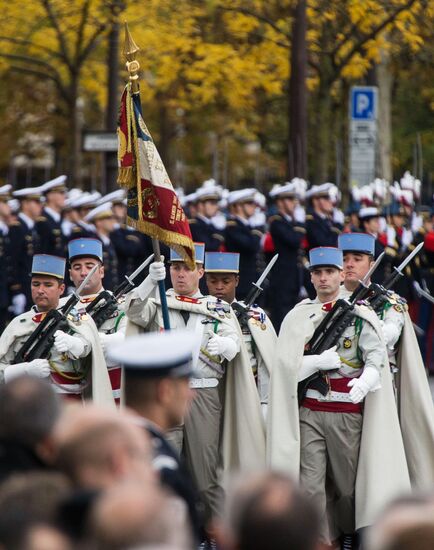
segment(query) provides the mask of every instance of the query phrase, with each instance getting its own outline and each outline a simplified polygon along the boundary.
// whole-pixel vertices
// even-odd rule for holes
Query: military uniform
[[[216,251],[220,250],[224,242],[224,237],[221,231],[217,230],[211,220],[199,215],[195,218],[189,219],[189,223],[193,241],[205,243],[206,250],[212,251]]]
[[[84,343],[84,350],[81,357],[73,358],[65,353],[60,353],[53,347],[50,353],[49,360],[51,368],[50,379],[55,390],[59,393],[69,397],[81,398],[83,392],[87,385],[86,376],[88,372],[88,366],[83,359],[89,355],[91,350],[91,343],[76,331],[80,325],[80,319],[77,312],[72,311],[68,318],[70,331]],[[37,312],[34,305],[31,310],[13,319],[0,338],[0,377],[3,382],[3,372],[6,367],[12,365],[16,355],[29,337],[44,319],[45,314]]]
[[[35,224],[35,229],[38,234],[39,242],[38,249],[39,253],[55,255],[61,257],[66,257],[66,239],[62,232],[61,215],[47,207],[43,209],[42,216],[38,218]]]
[[[16,222],[12,223],[9,230],[9,237],[11,253],[11,284],[10,286],[12,295],[24,294],[26,298],[26,306],[28,307],[32,302],[30,287],[30,276],[33,256],[39,249],[39,238],[35,228],[35,223],[27,216],[22,213],[20,213]]]
[[[166,292],[171,330],[186,328],[198,335],[200,344],[193,354],[193,363],[198,374],[191,382],[193,388],[197,390],[196,397],[183,425],[172,432],[171,439],[179,451],[184,453],[188,467],[193,476],[206,509],[207,518],[219,513],[223,492],[219,478],[220,439],[223,408],[222,395],[226,361],[232,359],[239,349],[237,330],[229,305],[211,296],[202,296],[199,290],[193,297],[178,295],[171,289]],[[139,286],[126,296],[125,310],[128,319],[146,331],[162,331],[164,326],[159,296],[149,277]],[[207,350],[207,345],[213,334],[229,339],[235,351],[228,356],[211,356]],[[203,262],[203,247],[196,244],[196,260]],[[182,260],[172,251],[171,261]]]
[[[276,252],[280,255],[270,274],[270,287],[269,291],[270,305],[270,314],[277,333],[286,314],[294,307],[298,300],[299,292],[302,285],[303,270],[302,263],[302,244],[306,234],[306,230],[303,224],[297,222],[288,216],[283,216],[278,214],[269,218],[269,230],[273,240]]]
[[[251,227],[248,222],[236,217],[231,217],[227,222],[225,232],[225,247],[228,252],[238,252],[240,256],[239,274],[240,280],[237,290],[238,297],[242,300],[247,296],[251,288],[251,283],[256,281],[258,277],[258,258],[260,251],[261,240],[263,233],[257,229]]]
[[[341,230],[328,216],[322,216],[315,212],[312,212],[306,215],[306,233],[309,249],[324,246],[335,247],[337,244],[337,239]]]

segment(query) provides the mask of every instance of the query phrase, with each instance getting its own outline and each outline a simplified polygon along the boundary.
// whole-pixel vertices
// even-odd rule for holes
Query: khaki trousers
[[[300,481],[302,486],[317,504],[321,517],[321,533],[323,541],[329,543],[342,534],[352,534],[355,529],[355,486],[363,418],[361,414],[353,413],[341,413],[314,411],[304,407],[300,407],[300,431],[301,445],[300,468]]]
[[[185,458],[187,466],[194,480],[204,507],[206,521],[220,514],[223,501],[224,494],[220,481],[220,444],[222,420],[221,381],[218,387],[197,389],[192,405],[183,425],[169,431],[168,438],[176,448]]]

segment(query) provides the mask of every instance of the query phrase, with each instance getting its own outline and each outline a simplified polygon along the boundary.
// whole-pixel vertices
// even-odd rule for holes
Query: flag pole
[[[137,54],[140,49],[134,41],[129,31],[127,23],[125,23],[125,33],[124,54],[127,60],[126,63],[126,67],[129,74],[129,80],[131,84],[131,94],[139,94],[139,73],[140,65],[137,59]],[[165,280],[158,282],[159,291],[164,327],[165,330],[170,330],[170,324],[165,285]],[[152,244],[154,255],[154,262],[161,262],[160,244],[157,238],[152,238]]]

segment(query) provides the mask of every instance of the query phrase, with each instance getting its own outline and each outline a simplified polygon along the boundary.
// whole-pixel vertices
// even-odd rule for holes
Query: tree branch
[[[60,54],[54,50],[45,46],[40,45],[24,39],[13,37],[4,36],[0,35],[0,40],[7,41],[16,44],[24,46],[30,46],[35,48],[46,52],[51,55],[60,59],[62,58]]]
[[[69,56],[68,50],[65,38],[60,27],[57,19],[52,8],[50,0],[41,0],[42,4],[45,8],[49,19],[56,33],[65,63],[71,71],[73,68]]]
[[[81,16],[77,33],[77,37],[75,47],[75,55],[74,55],[76,63],[77,63],[80,54],[79,54],[82,43],[84,33],[84,29],[87,20],[89,8],[89,0],[86,0],[81,11]]]
[[[411,8],[416,1],[417,0],[408,0],[406,4],[400,6],[383,21],[368,34],[363,34],[357,44],[355,44],[344,58],[338,62],[334,59],[334,62],[336,70],[336,77],[338,76],[344,67],[348,64],[350,60],[355,54],[360,52],[363,47],[368,41],[373,39],[388,25],[393,22],[400,13]]]
[[[220,7],[219,9],[223,11],[227,11],[241,13],[252,17],[268,25],[277,33],[289,38],[289,34],[285,32],[276,25],[272,20],[265,16],[261,14],[255,12],[247,8],[241,7],[234,8],[228,7]]]
[[[24,73],[53,81],[58,91],[60,96],[64,99],[65,102],[68,102],[68,95],[66,90],[58,79],[54,75],[35,69],[13,65],[11,65],[10,70],[17,72]],[[0,56],[4,56],[1,53]]]

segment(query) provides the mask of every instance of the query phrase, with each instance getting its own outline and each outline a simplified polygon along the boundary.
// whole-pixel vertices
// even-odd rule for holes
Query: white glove
[[[26,296],[22,293],[21,293],[12,297],[12,304],[10,309],[15,316],[22,314],[25,310],[26,302]]]
[[[54,343],[54,348],[60,353],[66,353],[72,358],[76,358],[80,357],[83,353],[85,349],[85,345],[81,339],[75,336],[70,335],[60,330],[57,330],[54,335],[55,340]]]
[[[339,354],[335,351],[337,346],[333,346],[333,347],[325,351],[319,355],[310,355],[303,356],[301,369],[300,367],[297,380],[301,381],[307,378],[319,370],[330,370],[339,369],[341,365]]]
[[[382,329],[385,342],[388,348],[391,350],[393,349],[400,336],[400,329],[395,323],[380,321]]]
[[[106,360],[107,366],[110,367],[116,366],[119,363],[110,361],[107,357],[107,350],[114,344],[122,343],[125,339],[125,333],[122,331],[111,334],[106,334],[99,332],[100,341]]]
[[[47,378],[50,374],[50,366],[48,360],[44,359],[35,359],[30,362],[25,362],[13,365],[6,367],[4,372],[5,382],[7,383],[16,378],[22,375],[28,375],[33,376],[39,378]]]
[[[333,211],[333,222],[336,223],[343,225],[344,225],[345,220],[345,216],[342,210],[335,208]]]
[[[149,274],[152,282],[156,285],[157,285],[159,281],[165,280],[166,276],[166,269],[163,262],[152,262],[149,269]]]
[[[305,223],[306,215],[304,208],[300,205],[297,205],[294,210],[293,216],[294,220],[295,221],[299,223]]]
[[[366,367],[359,378],[354,378],[348,383],[348,387],[352,388],[349,394],[351,401],[356,404],[362,401],[370,391],[371,392],[375,391],[381,388],[380,378],[380,374],[378,370],[373,367]]]
[[[411,230],[404,228],[402,234],[401,240],[402,244],[403,249],[407,249],[412,242],[413,240],[413,234]]]
[[[218,355],[222,355],[225,359],[230,360],[235,356],[239,349],[235,341],[228,337],[220,336],[214,333],[211,333],[206,348],[209,353],[214,356]]]
[[[395,247],[396,245],[396,233],[395,229],[391,226],[388,226],[387,229],[387,245],[391,247]]]

